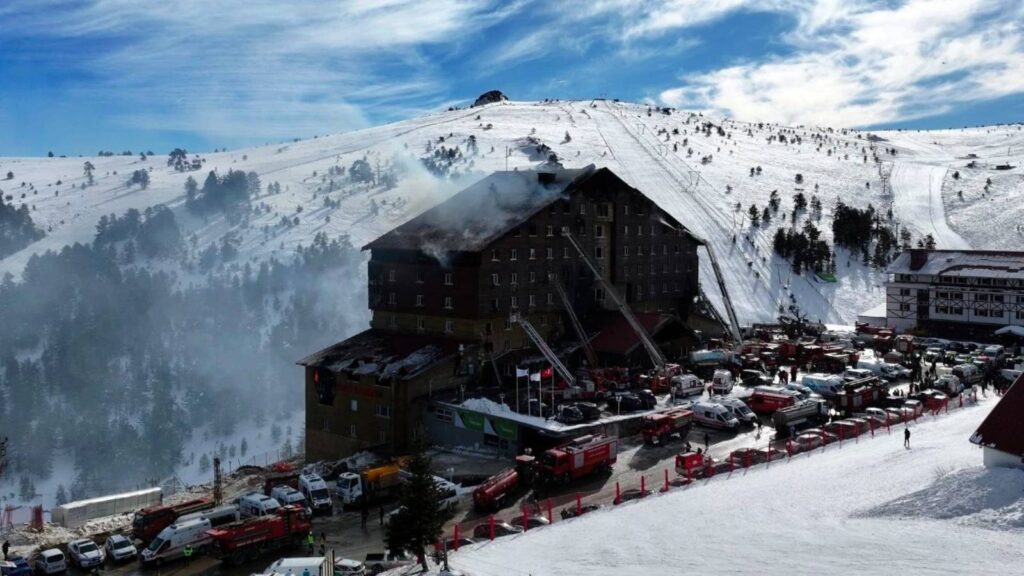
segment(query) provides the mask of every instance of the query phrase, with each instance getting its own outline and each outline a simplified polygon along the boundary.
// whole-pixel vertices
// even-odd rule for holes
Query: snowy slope
[[[265,185],[278,181],[283,193],[254,198],[261,211],[246,223],[231,225],[219,216],[204,220],[185,213],[183,185],[188,174],[171,171],[163,153],[141,162],[138,156],[98,158],[0,158],[0,175],[12,171],[15,179],[0,181],[1,192],[33,207],[32,215],[48,236],[0,262],[0,273],[19,275],[31,254],[79,241],[91,241],[99,216],[162,203],[174,209],[187,235],[195,234],[194,253],[230,234],[241,238],[239,262],[287,255],[319,233],[350,235],[356,245],[370,240],[495,169],[536,167],[543,159],[526,140],[531,135],[552,148],[567,168],[595,164],[608,167],[650,196],[715,249],[742,323],[772,320],[793,297],[810,318],[830,322],[851,322],[857,313],[879,301],[882,276],[839,251],[839,283],[830,284],[791,274],[788,264],[771,253],[771,236],[780,224],[791,225],[792,197],[797,191],[819,195],[825,212],[816,225],[830,238],[830,211],[838,199],[855,206],[894,207],[894,213],[919,236],[931,232],[942,246],[970,245],[976,248],[1003,248],[1015,245],[1020,237],[1010,222],[1024,213],[1024,206],[1010,201],[1021,189],[1017,172],[976,171],[959,182],[975,185],[993,173],[993,193],[1007,201],[977,201],[970,193],[962,203],[950,189],[950,169],[964,164],[966,154],[975,153],[988,162],[1024,162],[1024,135],[1018,125],[932,132],[883,132],[877,146],[898,149],[895,158],[879,153],[884,164],[893,164],[892,197],[884,191],[865,133],[747,123],[674,111],[670,116],[642,105],[602,101],[564,101],[538,103],[510,102],[435,114],[360,131],[234,151],[203,154],[203,169],[190,174],[201,183],[210,169],[256,171]],[[345,177],[327,175],[330,168],[346,168],[363,157],[372,165],[393,166],[400,175],[395,189],[352,183]],[[461,177],[437,179],[421,167],[430,146],[459,146],[463,156],[452,167]],[[780,193],[783,207],[770,224],[751,230],[745,214],[751,203],[763,209],[773,189]],[[151,169],[151,185],[146,191],[123,184],[136,169]],[[701,278],[713,302],[721,303],[707,260],[702,253]],[[82,163],[87,159],[96,165],[96,185],[83,189]],[[992,218],[1008,224],[995,230],[982,224]],[[706,136],[697,127],[707,120],[716,126]],[[478,153],[467,151],[469,136],[476,138]],[[298,225],[282,226],[282,218],[299,219]],[[799,227],[811,216],[803,213],[794,222]],[[754,178],[748,172],[758,165],[764,170]],[[327,207],[324,197],[340,204]]]
[[[980,450],[967,441],[994,403],[994,398],[973,407],[913,426],[912,450],[903,449],[901,432],[821,451],[739,474],[642,500],[518,536],[503,538],[454,555],[451,563],[468,575],[487,576],[610,574],[646,576],[693,573],[814,575],[831,573],[924,574],[1009,574],[1019,572],[1024,556],[1020,543],[1024,533],[1024,470],[984,470]]]

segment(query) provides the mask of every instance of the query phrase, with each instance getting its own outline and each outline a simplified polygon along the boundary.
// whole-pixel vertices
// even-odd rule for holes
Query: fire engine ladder
[[[551,364],[554,370],[571,386],[576,385],[576,379],[548,345],[539,333],[528,320],[517,313],[512,313],[510,320],[519,324],[527,335],[538,349]]]
[[[722,295],[724,305],[729,321],[729,328],[731,332],[734,343],[737,347],[742,345],[742,338],[738,320],[727,289],[725,281],[715,254],[710,244],[705,241],[704,246],[708,253],[716,279]]]
[[[597,361],[595,353],[591,346],[586,334],[560,281],[557,277],[552,277],[551,281],[554,285],[557,292],[561,300],[582,345],[590,367],[597,367]]]
[[[650,337],[611,283],[607,281],[570,232],[563,230],[563,235],[572,245],[579,254],[581,258],[604,288],[607,295],[611,297],[624,317],[640,339],[655,366],[659,370],[664,369],[666,361],[660,350]]]

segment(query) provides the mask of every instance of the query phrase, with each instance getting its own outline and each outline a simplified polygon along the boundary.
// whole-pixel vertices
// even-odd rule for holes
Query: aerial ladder
[[[550,280],[554,285],[557,292],[560,298],[583,347],[588,362],[591,367],[597,367],[597,362],[596,355],[590,343],[586,333],[574,310],[572,305],[559,279],[553,275]]]
[[[517,313],[512,313],[509,321],[518,323],[526,334],[559,375],[564,379],[569,386],[575,386],[576,379],[548,345],[541,335],[527,319]]]
[[[718,285],[722,294],[723,302],[729,321],[728,327],[732,335],[734,344],[737,348],[742,346],[742,338],[739,323],[727,289],[725,281],[713,249],[709,243],[704,242],[704,246],[707,250]]]
[[[657,370],[664,371],[667,362],[660,350],[650,337],[647,332],[611,283],[606,280],[597,267],[570,232],[563,230],[562,234],[571,244],[600,283],[608,296],[612,298],[617,307],[641,341]]]

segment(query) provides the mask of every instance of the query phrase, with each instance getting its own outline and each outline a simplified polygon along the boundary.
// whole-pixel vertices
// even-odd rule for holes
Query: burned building
[[[379,444],[399,451],[409,444],[418,416],[412,405],[425,395],[470,385],[480,374],[481,365],[532,351],[533,343],[510,318],[514,313],[528,319],[546,341],[580,340],[566,310],[573,309],[587,338],[620,363],[643,351],[636,338],[624,332],[619,309],[577,251],[569,234],[645,325],[665,332],[653,335],[660,343],[685,336],[685,323],[698,291],[698,240],[676,220],[609,170],[590,167],[572,170],[496,172],[363,247],[372,253],[368,266],[371,329],[299,362],[306,366],[307,454],[312,458],[334,456]],[[368,419],[350,402],[356,391],[372,391],[382,413]],[[368,339],[376,341],[373,353],[348,343]],[[435,346],[437,354],[422,354],[423,346]],[[319,393],[326,386],[335,391],[331,396]],[[411,354],[421,363],[405,360]]]

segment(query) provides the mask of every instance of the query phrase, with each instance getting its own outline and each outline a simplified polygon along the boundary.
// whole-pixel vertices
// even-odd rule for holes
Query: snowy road
[[[902,223],[912,228],[921,236],[931,234],[934,238],[939,249],[970,249],[968,243],[950,227],[946,218],[942,195],[942,184],[948,168],[942,165],[903,161],[896,161],[891,176],[891,181],[894,197],[893,209],[896,216]]]

